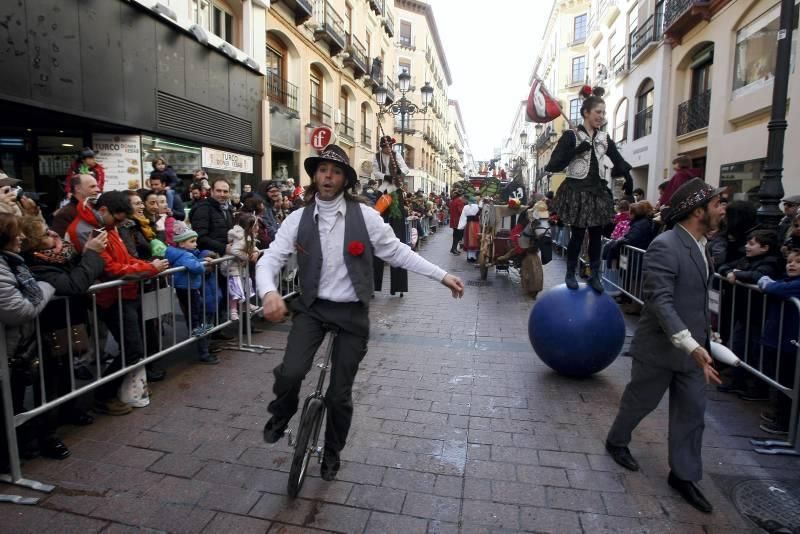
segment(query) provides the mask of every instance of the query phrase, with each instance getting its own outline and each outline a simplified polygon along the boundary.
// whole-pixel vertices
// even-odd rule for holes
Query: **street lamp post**
[[[434,89],[427,81],[420,90],[422,98],[422,107],[420,107],[410,101],[405,95],[411,91],[410,83],[411,79],[411,75],[404,69],[398,76],[398,88],[401,94],[401,98],[397,101],[387,106],[385,105],[387,91],[383,85],[379,86],[376,90],[375,95],[376,100],[379,106],[379,117],[387,113],[400,117],[401,121],[401,153],[405,158],[405,139],[406,123],[409,118],[416,113],[426,114],[433,97]]]
[[[786,104],[790,71],[790,61],[792,41],[794,0],[781,0],[781,7],[773,91],[771,117],[768,126],[768,138],[767,159],[759,190],[760,206],[757,213],[759,222],[762,226],[773,229],[777,227],[783,215],[779,208],[779,204],[784,193],[782,181],[784,138],[787,126],[786,115]]]
[[[544,126],[540,123],[536,123],[535,128],[536,138],[534,142],[535,154],[535,190],[538,194],[540,187],[540,176],[539,165],[540,161],[539,154],[539,141],[544,128]]]

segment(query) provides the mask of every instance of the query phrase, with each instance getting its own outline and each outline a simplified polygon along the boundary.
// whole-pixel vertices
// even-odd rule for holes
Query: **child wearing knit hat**
[[[201,291],[202,283],[209,262],[212,258],[213,253],[206,250],[197,250],[197,240],[198,234],[181,221],[175,221],[174,230],[174,238],[175,246],[167,246],[166,251],[166,257],[169,261],[171,267],[184,267],[186,270],[173,274],[173,282],[178,300],[192,335],[197,337],[199,362],[207,364],[219,364],[218,358],[209,352],[209,344],[204,323],[204,303]]]

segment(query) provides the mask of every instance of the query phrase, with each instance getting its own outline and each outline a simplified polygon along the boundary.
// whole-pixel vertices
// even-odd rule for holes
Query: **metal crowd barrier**
[[[785,440],[752,439],[751,443],[757,453],[776,455],[800,455],[800,440],[798,434],[798,412],[800,408],[800,349],[800,321],[795,321],[800,315],[800,301],[796,298],[784,299],[766,294],[756,286],[737,282],[732,283],[720,275],[714,274],[715,286],[709,293],[709,308],[712,315],[712,329],[722,334],[722,343],[734,352],[743,363],[740,367],[750,374],[787,397],[791,402],[788,433]],[[777,332],[766,332],[768,317],[778,315]],[[765,347],[763,335],[776,334],[776,349]],[[782,350],[784,336],[794,348],[790,351]],[[794,324],[788,324],[787,313],[790,309],[794,311]]]
[[[43,332],[50,333],[48,326],[35,319],[35,356],[38,363],[38,380],[34,379],[32,387],[39,388],[41,403],[34,407],[15,414],[12,393],[12,377],[7,350],[5,325],[0,324],[0,388],[2,395],[3,430],[8,450],[9,473],[0,475],[0,481],[48,493],[54,490],[54,486],[23,478],[17,440],[17,428],[33,418],[141,368],[196,341],[200,337],[206,337],[232,324],[230,317],[230,300],[218,301],[221,294],[227,296],[227,288],[223,292],[218,285],[229,282],[220,270],[225,262],[237,260],[231,255],[209,261],[211,269],[204,275],[200,291],[204,318],[199,331],[192,329],[192,291],[187,292],[186,315],[178,312],[173,281],[175,274],[186,271],[185,267],[170,268],[152,277],[139,280],[116,280],[92,285],[87,293],[88,320],[86,325],[91,348],[88,352],[76,355],[73,348],[75,330],[70,313],[70,298],[57,297],[52,300],[64,302],[65,307],[67,358],[64,364],[69,372],[68,393],[47,392],[46,372],[56,359],[43,349]],[[98,291],[116,291],[117,328],[120,339],[115,339],[119,352],[120,368],[115,370],[104,369],[106,333],[102,327],[107,317],[103,318],[97,304]],[[126,314],[123,310],[123,287],[133,283],[138,285],[137,309],[143,352],[142,357],[132,361],[125,338],[125,324]],[[270,348],[252,344],[251,316],[263,310],[257,293],[250,299],[239,302],[238,343],[227,347],[241,351],[262,352]],[[286,266],[279,275],[278,286],[284,299],[294,296],[298,290],[296,257],[292,254]],[[78,382],[76,367],[87,367],[87,358],[93,360],[95,374],[92,380]],[[0,495],[0,502],[11,502],[19,504],[36,504],[39,499],[12,495]],[[242,283],[246,296],[251,294],[252,282],[248,267],[242,267]],[[186,337],[177,332],[185,318],[188,327]],[[213,301],[214,313],[209,313],[207,307],[208,298]],[[216,288],[212,287],[208,280],[215,280]],[[62,389],[67,389],[67,384],[60,384]]]
[[[627,245],[625,245],[619,249],[619,256],[615,261],[614,268],[609,268],[607,259],[602,261],[602,278],[604,283],[613,289],[627,296],[639,304],[643,304],[643,279],[642,275],[645,250]],[[604,247],[609,244],[612,240],[604,240]]]

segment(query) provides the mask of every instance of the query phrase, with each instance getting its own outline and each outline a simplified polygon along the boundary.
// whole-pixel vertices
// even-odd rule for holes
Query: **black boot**
[[[568,288],[572,290],[577,290],[579,286],[576,278],[575,269],[575,265],[567,264],[567,270],[565,278],[565,283]]]
[[[591,272],[591,276],[588,282],[588,284],[592,289],[598,293],[604,293],[604,287],[601,278],[601,261],[595,261],[590,263]]]

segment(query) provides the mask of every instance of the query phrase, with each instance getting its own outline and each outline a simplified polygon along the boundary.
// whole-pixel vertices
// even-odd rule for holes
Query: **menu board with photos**
[[[141,187],[143,178],[141,156],[141,140],[139,135],[93,134],[93,149],[96,153],[96,160],[105,168],[105,191],[120,190],[127,190],[129,180],[135,179],[138,183],[137,187]]]

